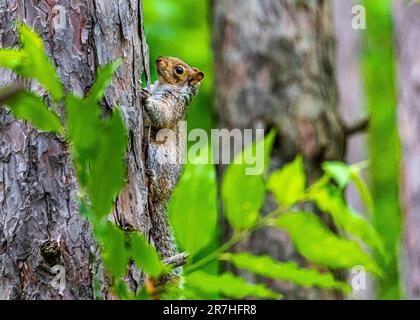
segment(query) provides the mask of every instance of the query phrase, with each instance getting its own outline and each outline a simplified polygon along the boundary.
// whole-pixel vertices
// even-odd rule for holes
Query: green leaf
[[[262,284],[252,284],[248,283],[243,279],[231,273],[224,273],[220,275],[212,275],[201,271],[197,271],[186,276],[186,281],[185,286],[187,290],[192,290],[200,292],[221,294],[227,297],[238,299],[249,297],[265,298],[276,299],[281,297],[281,295],[270,290]]]
[[[273,279],[290,281],[298,285],[306,287],[315,286],[326,289],[339,289],[345,292],[351,291],[351,287],[347,284],[342,282],[336,281],[333,275],[328,272],[321,273],[317,270],[300,268],[295,262],[290,262],[282,263],[274,260],[269,256],[255,256],[249,253],[239,253],[237,254],[223,254],[222,259],[228,261],[233,264],[238,268],[245,269],[255,274]]]
[[[273,194],[280,206],[285,207],[292,206],[304,196],[306,184],[306,179],[304,171],[304,166],[302,157],[298,156],[294,161],[286,165],[280,170],[273,171],[268,180],[267,187]]]
[[[42,40],[37,34],[24,24],[19,24],[19,33],[23,46],[22,50],[26,57],[23,67],[14,68],[15,71],[24,76],[34,78],[49,91],[54,101],[58,101],[64,96],[63,87],[57,76],[55,69],[51,63],[50,63],[45,51]]]
[[[39,96],[27,91],[21,91],[12,96],[4,101],[4,103],[11,111],[14,116],[19,119],[30,121],[34,127],[40,130],[50,132],[63,133],[64,130],[57,115],[49,109]]]
[[[356,169],[351,171],[351,179],[355,186],[366,208],[368,213],[372,214],[374,211],[374,204],[371,193],[370,193],[369,189],[366,184],[362,178],[360,174],[360,170]]]
[[[8,49],[0,49],[0,67],[6,68],[14,70],[18,70],[24,64],[25,54],[22,50]]]
[[[136,263],[139,268],[148,275],[154,278],[158,278],[161,273],[166,269],[160,259],[158,254],[154,248],[147,243],[143,236],[136,232],[131,235],[131,239],[130,254]]]
[[[264,169],[268,168],[269,161],[273,143],[276,134],[275,131],[271,131],[264,140],[260,141],[246,149],[239,157],[239,159],[252,159],[246,154],[252,153],[257,156],[262,153],[257,151],[264,145],[264,158],[262,162],[264,164],[259,171],[257,175],[247,175],[247,168],[256,164],[256,160],[254,163],[245,163],[245,161],[234,161],[234,163],[230,164],[225,173],[222,180],[222,198],[224,206],[224,211],[229,222],[233,228],[237,230],[250,228],[259,220],[259,212],[264,203],[265,197],[265,186],[263,177]]]
[[[102,246],[102,251],[101,253],[103,262],[108,272],[110,272],[113,276],[113,277],[117,278],[125,274],[127,265],[129,260],[129,256],[126,249],[125,235],[124,231],[119,228],[115,225],[109,222],[104,223],[106,224],[101,225],[95,224],[95,234]]]
[[[321,265],[336,268],[351,268],[358,265],[364,266],[366,270],[380,276],[383,273],[373,258],[362,250],[357,242],[341,238],[336,235],[323,224],[319,217],[311,213],[301,212],[293,212],[282,215],[276,220],[276,226],[287,230],[299,253],[310,261]]]
[[[115,284],[113,286],[113,291],[115,292],[119,299],[124,300],[134,300],[136,297],[130,291],[125,281],[121,279],[117,279]]]
[[[217,203],[217,181],[216,172],[213,164],[204,161],[197,164],[189,163],[185,165],[184,172],[179,182],[169,203],[168,208],[169,217],[178,243],[183,249],[193,255],[198,252],[206,246],[214,239],[217,225],[218,214]],[[207,155],[203,154],[203,160],[207,159]]]
[[[246,168],[255,167],[255,172],[249,172],[249,170],[245,170],[245,175],[263,175],[267,171],[270,164],[272,148],[277,134],[277,130],[273,129],[263,138],[259,140],[252,144],[248,147],[241,153],[236,156],[232,164],[243,164]],[[259,158],[263,155],[263,159]]]
[[[342,189],[347,186],[350,180],[351,174],[351,166],[347,165],[346,163],[335,161],[331,161],[329,162],[324,162],[322,166],[322,167],[327,174],[337,182],[338,186]]]
[[[385,256],[385,249],[381,238],[372,225],[362,216],[358,214],[348,207],[343,197],[342,191],[330,184],[322,184],[310,189],[311,190],[308,197],[317,204],[317,205],[321,210],[330,214],[333,219],[335,224],[343,230],[361,239],[368,245],[376,250]]]
[[[95,156],[91,162],[91,168],[88,186],[88,190],[94,212],[100,217],[107,215],[110,211],[113,205],[114,200],[123,189],[125,182],[125,163],[124,158],[126,150],[127,140],[127,132],[119,109],[114,107],[112,116],[107,120],[103,121],[101,131],[97,133],[99,138]]]
[[[70,140],[74,144],[77,154],[84,157],[89,158],[88,155],[91,155],[95,153],[96,145],[98,140],[101,123],[100,120],[100,110],[98,105],[87,103],[78,97],[70,95],[66,98],[68,135]]]
[[[103,97],[107,88],[113,77],[116,71],[123,61],[119,60],[116,61],[101,67],[98,70],[95,82],[86,98],[90,103],[99,102]]]
[[[259,213],[264,203],[265,191],[265,187],[263,179],[261,176],[248,176],[244,175],[242,170],[237,167],[230,167],[226,172],[223,178],[222,187],[222,194],[224,205],[224,210],[227,219],[232,227],[237,230],[251,228],[259,219]]]
[[[77,170],[80,184],[85,187],[87,186],[88,165],[91,160],[96,156],[98,147],[99,146],[98,142],[100,135],[97,133],[101,131],[100,111],[99,106],[94,103],[89,103],[76,96],[71,95],[66,98],[67,118],[67,134],[72,147],[73,157]]]

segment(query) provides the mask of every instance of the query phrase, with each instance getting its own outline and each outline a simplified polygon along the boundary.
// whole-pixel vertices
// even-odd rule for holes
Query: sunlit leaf
[[[130,254],[133,258],[139,268],[148,275],[152,277],[157,278],[165,269],[165,267],[161,261],[158,254],[154,248],[147,243],[143,236],[138,233],[131,233],[131,239]]]
[[[71,95],[66,98],[67,118],[67,134],[72,147],[73,156],[78,173],[79,182],[83,186],[87,186],[87,170],[89,161],[93,159],[97,154],[98,143],[100,135],[98,134],[101,130],[100,111],[99,106],[93,103],[89,103],[76,96]]]
[[[369,214],[372,214],[374,210],[374,203],[372,197],[372,196],[365,182],[362,178],[359,170],[352,170],[351,175],[351,179],[355,186]]]
[[[168,206],[169,217],[178,243],[184,250],[193,255],[210,243],[214,239],[216,229],[218,216],[217,199],[217,181],[216,172],[213,164],[204,161],[197,164],[188,163],[184,168],[184,172]],[[204,153],[203,157],[208,157]]]
[[[116,282],[113,287],[113,290],[119,298],[119,299],[126,300],[133,300],[136,298],[135,297],[130,291],[125,281],[121,279],[117,279]]]
[[[56,101],[60,100],[64,94],[62,85],[58,78],[54,68],[47,57],[42,40],[37,34],[24,24],[19,24],[19,33],[23,46],[22,50],[26,56],[23,67],[16,68],[15,71],[27,77],[34,78],[49,91],[53,99]]]
[[[336,225],[340,227],[343,230],[361,239],[368,245],[375,249],[382,254],[385,254],[383,243],[379,235],[374,228],[362,215],[358,214],[348,207],[343,197],[342,191],[338,189],[330,184],[324,184],[311,189],[308,198],[315,202],[319,208],[325,212],[329,213],[332,217]]]
[[[248,283],[243,279],[230,273],[224,273],[220,275],[212,275],[201,271],[197,271],[186,276],[186,280],[185,287],[188,289],[200,292],[205,292],[218,293],[230,298],[241,299],[248,297],[267,298],[273,299],[280,298],[281,295],[272,291],[262,284],[252,284]]]
[[[328,229],[317,216],[311,213],[301,212],[293,212],[284,214],[277,219],[276,226],[284,229],[288,232],[299,253],[310,261],[321,265],[336,268],[350,268],[360,265],[366,268],[366,270],[374,273],[378,275],[382,275],[381,270],[373,258],[363,251],[357,242],[341,238]]]
[[[327,289],[339,289],[349,293],[351,287],[345,283],[337,281],[331,273],[327,272],[322,273],[314,269],[307,269],[301,268],[294,262],[286,262],[284,263],[273,260],[270,256],[255,256],[249,253],[240,253],[236,254],[224,254],[222,258],[232,263],[238,268],[245,269],[255,274],[273,279],[290,281],[304,287],[316,286]]]
[[[270,176],[267,183],[267,187],[273,194],[280,206],[285,207],[291,206],[301,199],[304,194],[306,185],[306,181],[303,161],[302,157],[298,156],[294,161],[290,163],[285,165],[279,170],[273,171]]]
[[[9,49],[0,49],[0,65],[1,67],[16,70],[21,67],[24,62],[25,57],[25,53],[21,50]]]
[[[240,157],[245,158],[247,153],[253,152],[253,154],[260,157],[263,155],[264,159],[260,158],[261,168],[256,176],[247,174],[247,167],[256,165],[256,161],[253,163],[234,163],[230,164],[225,173],[222,180],[222,198],[224,206],[224,211],[229,222],[234,229],[244,229],[252,227],[259,220],[259,212],[264,203],[265,195],[265,184],[262,176],[264,169],[268,167],[272,147],[276,133],[273,131],[266,136],[264,140],[260,141],[246,149]],[[264,146],[264,152],[261,154],[255,151],[261,150],[260,146]],[[245,159],[252,159],[252,157],[248,157]]]
[[[347,186],[350,180],[351,174],[351,166],[347,165],[346,163],[335,161],[330,161],[328,162],[324,162],[322,166],[322,167],[326,173],[336,181],[338,185],[341,189]]]
[[[49,109],[40,97],[30,92],[24,91],[20,91],[4,101],[4,103],[11,111],[16,118],[29,121],[36,128],[43,131],[52,132],[63,133],[64,130],[57,115]]]
[[[100,132],[98,132],[99,138],[95,156],[91,162],[91,171],[88,189],[94,212],[99,216],[103,216],[108,214],[112,207],[114,200],[121,191],[125,182],[125,163],[124,158],[126,150],[127,138],[127,133],[119,108],[114,108],[112,116],[107,120],[103,124]]]
[[[116,71],[123,61],[118,60],[113,62],[99,68],[95,81],[95,82],[86,98],[90,103],[99,102],[103,97],[107,88],[113,77]]]

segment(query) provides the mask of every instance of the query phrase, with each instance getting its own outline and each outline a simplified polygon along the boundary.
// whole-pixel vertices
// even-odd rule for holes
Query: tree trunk
[[[332,0],[333,14],[336,39],[336,72],[339,91],[339,98],[340,112],[344,122],[348,126],[352,126],[365,120],[367,116],[365,109],[362,75],[361,51],[362,35],[363,30],[353,29],[352,22],[354,15],[352,9],[361,2],[358,0]],[[347,145],[346,162],[352,164],[366,160],[368,157],[366,147],[367,133],[363,131],[348,137]],[[354,208],[357,212],[364,213],[365,209],[358,193],[354,185],[350,184],[346,191],[346,199],[350,207]],[[368,279],[368,285],[366,289],[354,290],[351,296],[354,299],[372,299],[373,295],[373,284],[370,275],[367,275]]]
[[[335,62],[334,39],[330,1],[277,0],[226,0],[213,2],[213,12],[216,79],[216,103],[219,126],[231,129],[277,128],[279,136],[274,148],[271,165],[272,168],[279,168],[299,154],[304,156],[309,183],[319,178],[322,173],[321,164],[324,160],[343,160],[345,152],[345,133],[339,115],[337,87],[335,76]],[[283,232],[269,229],[256,232],[249,241],[241,242],[235,250],[248,250],[256,254],[269,254],[282,261],[295,259],[304,263],[294,251],[288,238]],[[286,298],[335,298],[335,294],[322,294],[316,290],[304,289],[277,283],[273,286],[286,294]],[[268,212],[275,208],[271,200],[263,212]],[[253,275],[244,274],[248,279],[255,280]]]
[[[402,146],[402,198],[404,206],[404,271],[406,295],[407,299],[420,299],[420,165],[420,71],[420,59],[418,55],[420,48],[418,38],[420,31],[420,22],[418,18],[420,14],[420,5],[415,3],[409,3],[399,0],[395,4],[395,15],[398,46],[398,67],[400,100],[399,105],[399,128]]]
[[[362,121],[367,117],[364,105],[361,63],[361,37],[363,30],[357,30],[352,27],[352,21],[353,17],[352,8],[358,4],[359,0],[332,0],[333,12],[336,40],[336,67],[337,81],[339,89],[339,97],[340,111],[344,122],[349,126]],[[346,160],[349,163],[355,163],[366,160],[367,156],[366,149],[366,132],[362,132],[349,137],[347,149]],[[346,193],[347,199],[350,206],[359,212],[363,212],[364,208],[356,189],[351,184]]]
[[[78,187],[67,144],[55,135],[36,131],[30,124],[14,119],[4,108],[0,108],[0,299],[91,299],[95,297],[109,298],[110,294],[89,224],[79,214]],[[15,0],[0,0],[0,47],[16,46],[18,42],[13,22],[20,20],[26,23],[42,36],[51,61],[57,66],[58,74],[68,92],[85,95],[93,82],[97,67],[122,57],[124,61],[107,92],[103,108],[121,106],[130,131],[127,161],[128,169],[128,185],[117,201],[114,217],[123,227],[129,224],[135,228],[146,233],[149,225],[147,215],[147,190],[145,184],[142,147],[142,113],[139,107],[140,78],[144,61],[148,61],[146,46],[139,31],[142,27],[139,11],[139,1],[133,0],[112,1],[104,0],[75,1],[65,0],[56,6],[55,1]],[[61,292],[51,284],[56,273],[51,270],[54,265],[64,266],[66,285]],[[17,78],[11,72],[0,69],[0,87],[12,82]],[[139,274],[131,273],[132,285],[136,286],[141,279]],[[37,85],[32,83],[32,89],[40,91]]]

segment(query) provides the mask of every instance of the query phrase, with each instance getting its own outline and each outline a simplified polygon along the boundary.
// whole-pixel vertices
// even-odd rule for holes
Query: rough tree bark
[[[78,214],[78,189],[68,149],[64,141],[52,134],[41,133],[33,129],[30,124],[14,119],[4,108],[0,108],[0,299],[90,299],[97,295],[107,298],[111,297],[103,273],[96,245],[92,237],[89,224]],[[42,36],[48,53],[57,68],[59,76],[67,90],[81,95],[86,94],[93,82],[97,67],[121,57],[124,61],[107,92],[104,104],[105,109],[118,105],[123,110],[130,132],[127,161],[128,167],[128,185],[117,201],[114,217],[123,226],[129,225],[146,233],[149,227],[147,215],[147,192],[144,175],[142,145],[142,118],[139,106],[140,79],[144,61],[148,61],[147,50],[143,37],[139,31],[142,27],[139,11],[142,1],[132,0],[113,1],[109,0],[70,1],[0,0],[0,47],[12,47],[19,43],[13,26],[15,21],[22,20]],[[50,285],[55,274],[50,271],[54,265],[64,265],[66,276],[66,288],[61,294]],[[16,80],[15,74],[2,69],[0,73],[0,87]],[[132,271],[129,278],[133,287],[141,281],[141,274]],[[64,28],[59,28],[56,24],[60,12],[64,12]],[[32,89],[40,90],[33,82]]]
[[[344,160],[346,142],[344,129],[339,114],[337,88],[334,70],[335,50],[330,1],[278,0],[225,0],[213,2],[213,13],[216,80],[216,103],[219,126],[230,129],[235,128],[277,128],[279,135],[272,157],[272,168],[279,168],[292,159],[299,153],[304,156],[309,182],[316,180],[322,173],[320,165],[325,160]],[[235,250],[248,250],[256,254],[269,254],[282,261],[295,259],[304,263],[294,250],[288,238],[284,233],[270,229],[256,232],[249,241],[240,243]],[[272,283],[273,287],[278,287],[289,298],[336,298],[335,294],[299,288],[291,285]],[[274,208],[272,201],[263,211],[267,212]],[[251,274],[242,274],[248,278],[253,279]]]
[[[420,299],[420,142],[420,59],[418,55],[420,48],[418,38],[420,31],[420,22],[418,18],[420,14],[420,4],[398,0],[395,6],[396,33],[398,45],[398,67],[400,99],[399,104],[399,128],[402,146],[402,201],[404,208],[404,263],[403,261],[406,295],[407,299]]]

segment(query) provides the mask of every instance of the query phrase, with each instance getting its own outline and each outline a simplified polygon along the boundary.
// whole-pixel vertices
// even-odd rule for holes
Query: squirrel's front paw
[[[146,89],[142,89],[140,94],[141,96],[141,100],[143,104],[151,95],[151,93]]]

